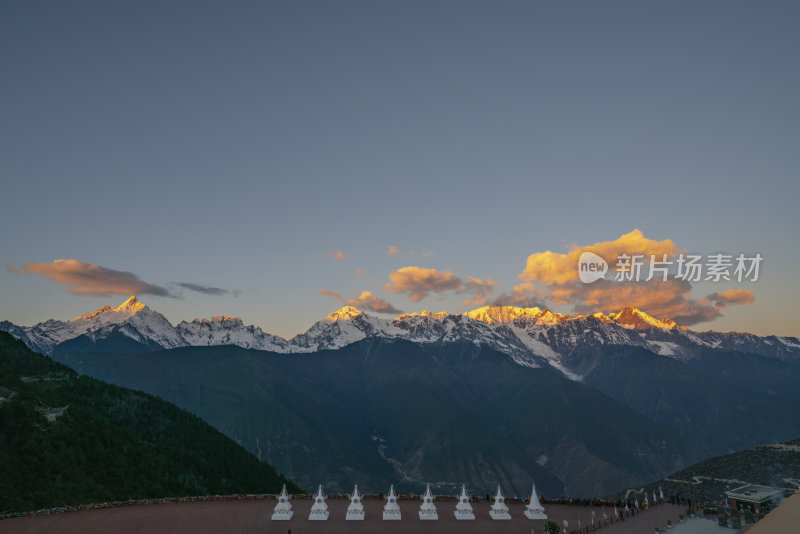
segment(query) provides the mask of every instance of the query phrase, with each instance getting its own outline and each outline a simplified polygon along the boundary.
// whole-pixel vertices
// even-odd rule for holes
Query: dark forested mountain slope
[[[238,445],[197,417],[149,394],[107,384],[86,376],[78,376],[72,369],[30,351],[23,343],[0,331],[0,506],[4,512],[83,503],[134,498],[278,491],[287,480]],[[290,489],[300,489],[288,482]]]

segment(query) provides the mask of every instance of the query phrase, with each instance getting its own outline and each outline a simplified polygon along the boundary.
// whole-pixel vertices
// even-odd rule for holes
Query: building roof
[[[743,501],[755,503],[761,503],[772,500],[773,498],[782,496],[784,490],[777,488],[752,484],[748,484],[726,492],[727,497],[739,501]]]

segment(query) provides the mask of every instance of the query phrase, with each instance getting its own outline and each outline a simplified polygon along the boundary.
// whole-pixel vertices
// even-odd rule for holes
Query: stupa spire
[[[289,497],[285,483],[283,486],[273,513],[271,517],[272,520],[290,520],[293,514],[291,503],[289,501]]]
[[[532,491],[529,503],[526,508],[524,512],[526,517],[532,520],[547,519],[544,509],[540,503],[536,492],[535,483],[532,488]]]
[[[454,513],[457,520],[474,520],[475,518],[472,507],[469,501],[469,497],[467,494],[465,485],[462,485],[461,493]]]
[[[433,503],[433,498],[429,483],[426,487],[426,491],[423,497],[423,501],[420,507],[418,515],[420,520],[438,520],[438,514],[435,506]]]
[[[346,520],[364,520],[365,514],[364,508],[361,502],[361,495],[360,495],[356,484],[353,492],[350,498],[350,503],[348,506],[346,516]]]
[[[314,503],[312,506],[309,516],[309,520],[327,520],[329,516],[328,506],[325,501],[325,496],[323,493],[321,484],[319,486],[318,491],[314,498]]]
[[[490,516],[495,520],[510,520],[511,518],[509,513],[508,508],[504,501],[504,497],[501,491],[500,485],[498,485],[497,492],[495,497],[495,501],[491,507],[490,512]]]
[[[384,507],[383,512],[383,520],[401,520],[401,512],[399,506],[397,502],[397,496],[394,489],[393,485],[391,485],[389,494],[387,496],[387,501]]]

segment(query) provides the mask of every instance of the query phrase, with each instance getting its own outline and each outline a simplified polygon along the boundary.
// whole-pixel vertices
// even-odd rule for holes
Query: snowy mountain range
[[[328,315],[291,340],[275,336],[236,317],[219,316],[174,324],[133,296],[117,307],[106,306],[68,321],[51,320],[28,327],[0,322],[0,328],[83,374],[159,396],[198,415],[303,486],[311,487],[321,482],[342,492],[353,478],[378,488],[393,479],[418,492],[427,480],[489,488],[498,484],[523,492],[535,480],[554,495],[599,495],[655,480],[706,457],[796,437],[800,431],[797,384],[800,379],[800,343],[797,338],[692,331],[668,319],[658,319],[632,307],[612,313],[572,316],[537,308],[483,307],[461,314],[419,312],[390,319],[377,317],[348,306]]]
[[[402,315],[394,319],[385,319],[372,316],[350,306],[345,306],[312,325],[307,331],[288,340],[265,332],[257,326],[244,324],[240,317],[219,316],[172,325],[164,316],[132,296],[118,307],[106,306],[68,321],[49,320],[29,327],[18,326],[6,321],[0,322],[0,330],[7,331],[35,350],[49,355],[91,351],[142,352],[188,346],[214,346],[229,345],[281,353],[307,353],[340,348],[369,337],[405,340],[420,343],[472,342],[507,354],[518,364],[531,367],[552,366],[573,379],[581,379],[568,365],[569,356],[580,350],[600,345],[639,347],[660,355],[687,361],[702,350],[715,349],[750,353],[786,361],[800,361],[800,340],[795,337],[760,336],[744,333],[693,332],[669,319],[657,319],[636,308],[626,308],[615,313],[574,316],[555,313],[547,309],[485,306],[462,314],[422,312]]]

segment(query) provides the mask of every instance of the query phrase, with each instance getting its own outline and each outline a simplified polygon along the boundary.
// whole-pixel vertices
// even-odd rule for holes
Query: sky
[[[457,313],[485,304],[543,305],[560,312],[585,313],[631,304],[655,315],[669,314],[693,328],[800,336],[796,317],[800,175],[800,34],[796,30],[800,7],[796,2],[695,1],[689,2],[471,2],[467,1],[51,2],[7,1],[0,4],[0,188],[0,262],[0,319],[28,326],[48,318],[67,319],[137,293],[142,301],[175,321],[230,314],[276,335],[292,336],[346,303],[386,315],[430,309]],[[759,280],[580,285],[575,257],[583,250],[618,252],[625,244],[634,253],[762,255]]]

